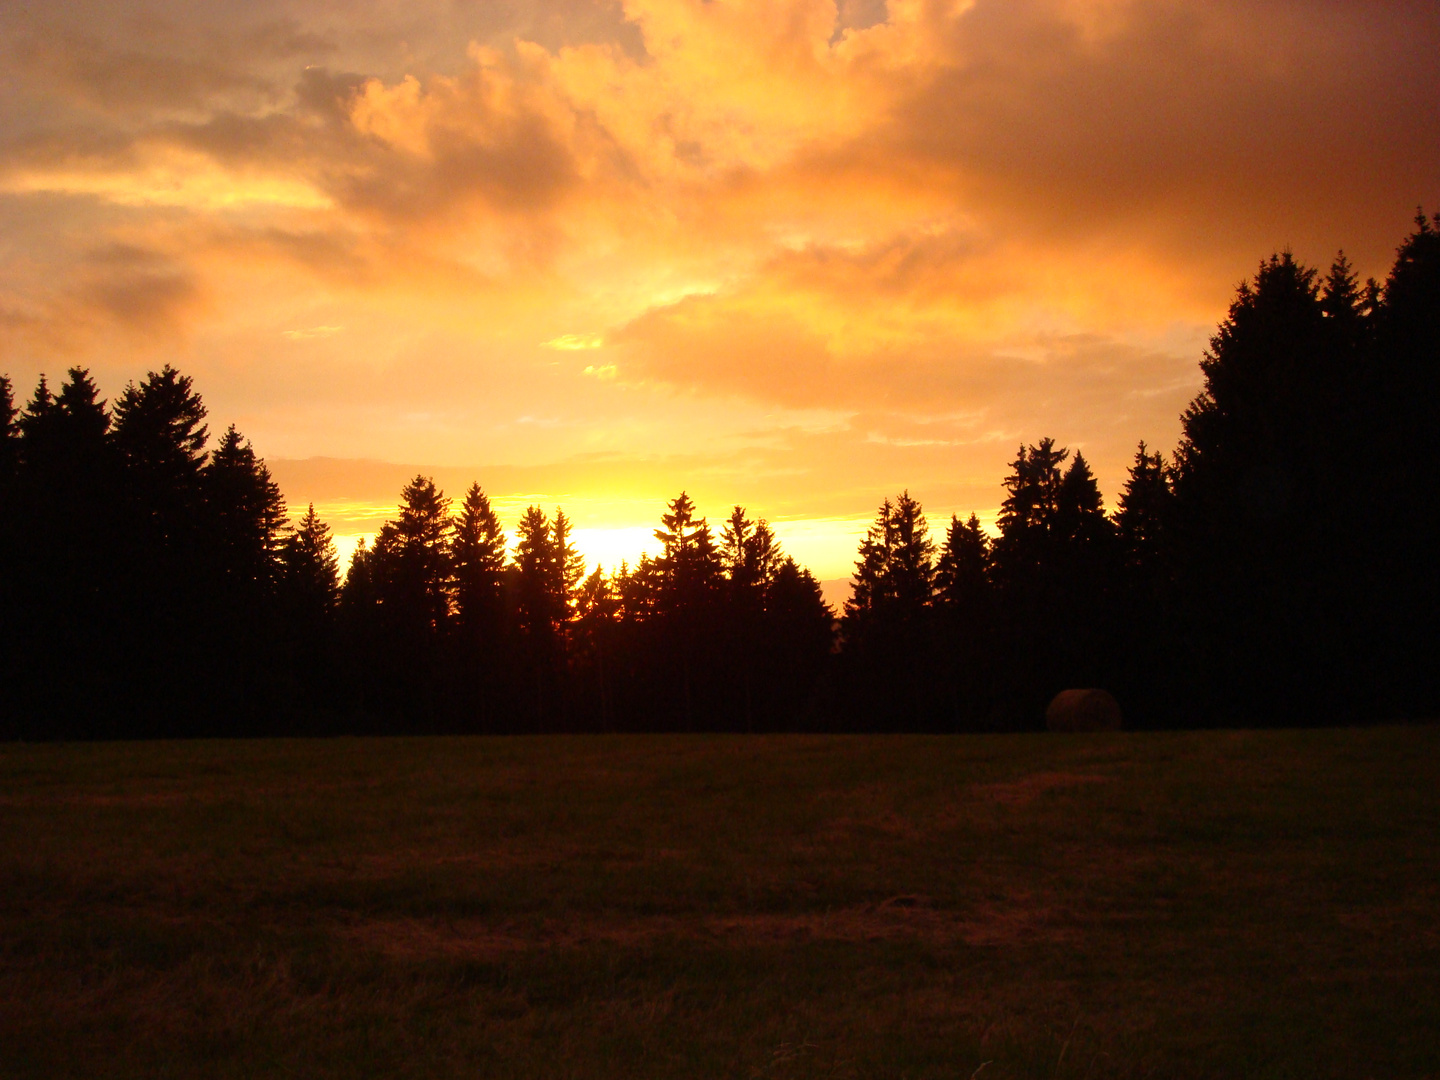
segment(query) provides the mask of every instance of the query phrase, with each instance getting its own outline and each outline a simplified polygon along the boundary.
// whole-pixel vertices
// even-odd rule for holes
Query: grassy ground
[[[1343,731],[987,737],[631,737],[0,746],[0,1076],[735,1077],[1083,1078],[1440,1076],[1440,726]]]

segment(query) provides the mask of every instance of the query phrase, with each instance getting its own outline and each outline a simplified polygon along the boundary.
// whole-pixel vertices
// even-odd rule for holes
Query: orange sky
[[[884,495],[908,486],[938,525],[953,511],[993,516],[1014,446],[1047,435],[1086,451],[1112,504],[1137,439],[1172,447],[1181,409],[1198,387],[1198,359],[1238,280],[1280,246],[1321,264],[1343,246],[1365,274],[1382,274],[1417,205],[1440,200],[1440,7],[1432,3],[1011,0],[441,0],[69,3],[0,7],[0,367],[26,395],[38,373],[88,365],[108,394],[167,361],[194,376],[218,430],[233,420],[270,462],[292,504],[313,500],[346,542],[378,525],[408,474],[432,472],[453,495],[478,478],[512,522],[527,501],[565,505],[590,556],[609,561],[642,548],[666,498],[686,487],[714,521],[737,501],[774,521],[786,546],[825,579],[848,575],[856,539]]]

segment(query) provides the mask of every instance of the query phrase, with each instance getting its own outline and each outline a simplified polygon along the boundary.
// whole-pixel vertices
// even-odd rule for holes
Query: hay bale
[[[1117,700],[1107,690],[1093,689],[1067,689],[1056,695],[1047,708],[1045,715],[1047,730],[1054,732],[1088,732],[1119,731],[1122,726],[1122,715]]]

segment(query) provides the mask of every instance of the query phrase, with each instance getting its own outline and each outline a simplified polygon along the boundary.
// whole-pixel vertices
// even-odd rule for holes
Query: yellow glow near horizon
[[[849,576],[858,542],[881,499],[906,488],[923,500],[937,540],[951,509],[992,520],[1015,445],[1048,436],[1085,452],[1112,507],[1139,439],[1168,451],[1201,378],[1197,363],[1242,274],[1280,246],[1319,266],[1343,245],[1361,277],[1384,274],[1416,202],[1438,174],[1433,129],[1440,22],[1375,14],[1363,5],[1250,4],[1244,11],[1188,0],[1164,8],[1113,0],[879,0],[656,0],[371,4],[345,11],[311,0],[269,5],[129,5],[73,0],[14,8],[0,122],[0,369],[23,393],[39,376],[87,366],[109,397],[167,362],[193,377],[217,433],[233,420],[268,460],[293,507],[312,501],[345,548],[392,516],[399,487],[417,471],[436,476],[454,500],[477,470],[507,526],[529,502],[567,510],[590,564],[638,557],[667,499],[687,489],[715,525],[735,501],[769,516],[786,549],[824,581]]]

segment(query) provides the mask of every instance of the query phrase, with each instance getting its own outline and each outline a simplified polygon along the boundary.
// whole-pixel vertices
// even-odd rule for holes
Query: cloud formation
[[[1084,445],[1112,494],[1135,440],[1172,441],[1205,339],[1245,270],[1282,245],[1318,262],[1343,245],[1365,273],[1381,273],[1415,205],[1440,193],[1440,11],[1433,3],[1264,0],[540,0],[504,5],[354,3],[342,11],[314,0],[77,2],[0,14],[0,221],[7,237],[0,272],[0,366],[21,381],[81,361],[122,381],[166,359],[192,370],[217,415],[237,415],[264,452],[499,464],[603,474],[618,492],[657,458],[687,462],[697,477],[741,477],[749,499],[794,513],[858,514],[898,485],[989,506],[1013,443],[1049,434]]]

